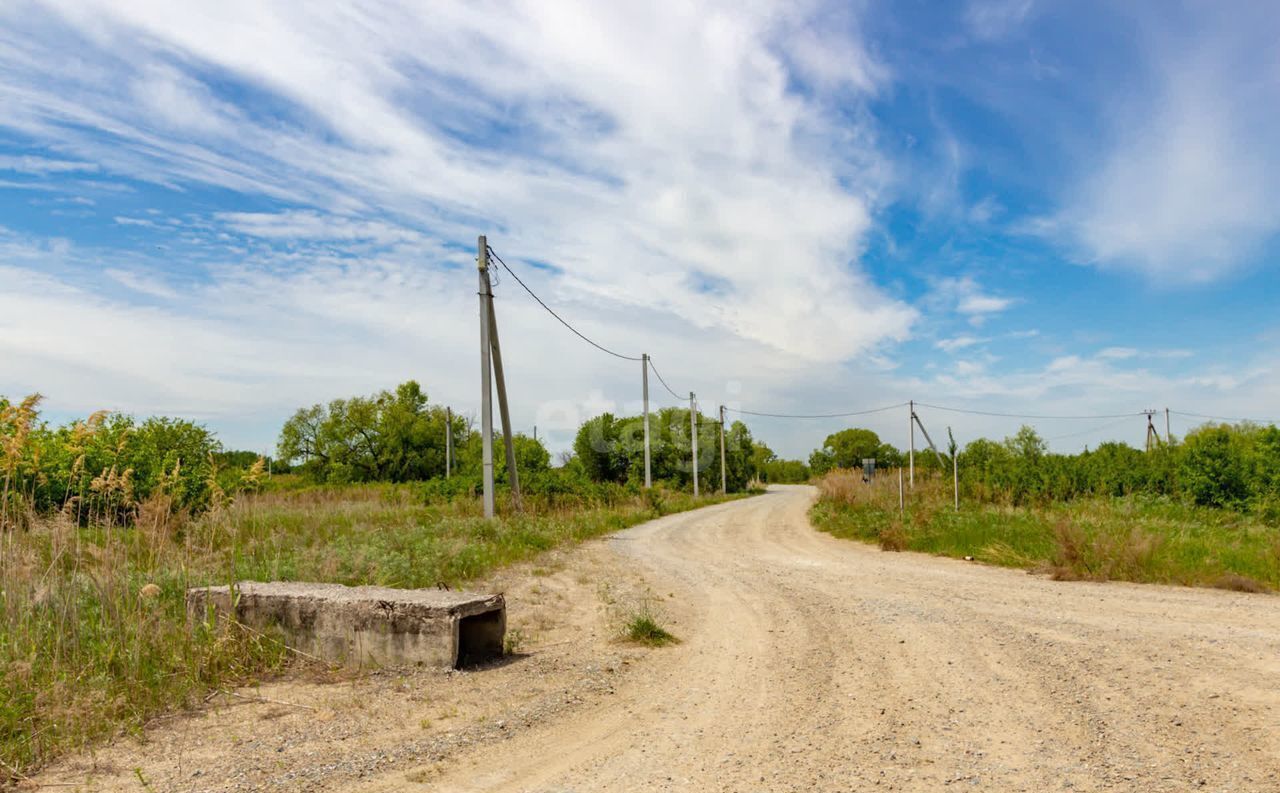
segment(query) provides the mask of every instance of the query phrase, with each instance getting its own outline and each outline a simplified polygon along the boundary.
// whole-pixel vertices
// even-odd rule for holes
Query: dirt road
[[[692,606],[683,628],[685,642],[608,704],[522,736],[496,751],[484,753],[438,782],[439,790],[513,791],[662,790],[938,790],[951,783],[991,790],[1191,789],[1280,791],[1280,602],[1275,598],[1161,587],[1057,583],[1014,572],[913,555],[889,554],[815,533],[807,524],[808,489],[785,488],[764,497],[648,524],[612,540],[614,547]]]
[[[600,634],[567,639],[565,653],[469,676],[498,704],[476,717],[485,727],[473,740],[445,750],[402,754],[399,762],[344,777],[288,776],[296,785],[358,791],[695,791],[992,790],[1280,791],[1280,598],[1218,591],[1120,584],[1060,583],[1014,571],[912,554],[895,554],[814,532],[805,518],[813,491],[797,487],[644,524],[595,546],[617,576],[636,575],[663,596],[668,619],[682,644],[628,656]],[[606,653],[610,681],[584,691],[555,676],[591,670],[591,653]],[[530,711],[529,686],[568,705]],[[282,778],[242,776],[256,789],[287,787]],[[301,713],[293,730],[314,729],[312,716]],[[569,628],[582,631],[595,617],[584,616]],[[186,767],[212,761],[203,750]]]

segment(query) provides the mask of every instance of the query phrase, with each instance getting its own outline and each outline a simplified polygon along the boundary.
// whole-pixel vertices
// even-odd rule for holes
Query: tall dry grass
[[[188,626],[185,618],[184,589],[209,580],[206,561],[216,546],[217,519],[195,522],[174,506],[173,487],[178,471],[169,472],[145,502],[136,500],[132,470],[118,463],[123,440],[99,470],[87,470],[85,450],[101,427],[105,413],[99,412],[73,426],[66,439],[73,479],[84,484],[55,514],[36,515],[33,492],[41,482],[40,447],[33,442],[40,396],[34,395],[17,404],[0,404],[0,666],[0,783],[14,780],[51,757],[123,729],[138,729],[155,714],[194,702],[212,686],[243,681],[279,663],[283,654],[280,643],[224,625]]]
[[[0,786],[61,754],[124,731],[137,732],[159,714],[196,704],[211,690],[271,675],[290,659],[280,638],[245,631],[230,623],[188,625],[184,601],[187,588],[240,580],[309,580],[408,587],[455,586],[555,546],[596,536],[660,515],[718,501],[656,491],[644,495],[594,486],[585,498],[528,496],[523,515],[505,510],[500,521],[484,521],[480,500],[471,496],[436,499],[421,485],[364,485],[257,492],[265,482],[261,460],[241,479],[237,492],[223,490],[213,460],[207,461],[208,510],[196,516],[175,505],[185,463],[178,462],[142,500],[133,486],[133,472],[108,456],[97,470],[86,470],[82,452],[74,470],[86,485],[55,514],[36,515],[31,500],[37,450],[30,442],[38,398],[33,397],[0,413],[0,489],[0,709]],[[91,418],[74,426],[69,442],[87,448],[103,420]]]

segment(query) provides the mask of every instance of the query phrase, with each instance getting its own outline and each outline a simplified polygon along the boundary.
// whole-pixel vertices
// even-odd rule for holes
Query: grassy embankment
[[[209,692],[272,674],[291,661],[280,640],[229,624],[189,627],[184,610],[185,588],[241,580],[303,580],[410,587],[456,586],[554,547],[609,533],[661,515],[722,501],[663,491],[641,496],[616,486],[590,488],[588,496],[529,497],[523,515],[505,514],[495,523],[483,520],[478,498],[425,498],[423,486],[367,485],[247,494],[194,520],[141,508],[134,526],[79,526],[68,516],[34,519],[29,529],[7,531],[0,543],[0,785],[63,753],[123,731],[138,731],[154,717],[198,703]]]
[[[1146,497],[1094,498],[1026,507],[964,502],[958,512],[953,509],[951,483],[940,479],[920,480],[908,497],[904,516],[899,510],[897,477],[882,476],[869,486],[863,483],[859,472],[836,471],[819,480],[820,496],[810,513],[815,526],[835,536],[877,543],[886,550],[911,550],[1043,572],[1063,580],[1115,580],[1217,587],[1257,592],[1280,589],[1280,529],[1247,515],[1223,509],[1190,506],[1163,498]]]

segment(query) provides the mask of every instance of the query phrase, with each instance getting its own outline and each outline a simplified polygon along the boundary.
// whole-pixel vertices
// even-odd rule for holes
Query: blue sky
[[[45,393],[49,416],[62,419],[101,408],[189,416],[210,424],[231,446],[268,449],[282,420],[298,406],[420,379],[433,399],[468,413],[478,409],[473,248],[480,232],[542,295],[595,339],[628,354],[650,353],[665,378],[712,410],[717,403],[766,412],[834,412],[914,400],[994,412],[1079,415],[1158,409],[1267,419],[1279,416],[1276,299],[1280,294],[1280,10],[1257,3],[1057,3],[1032,0],[836,3],[361,3],[18,2],[0,7],[0,394]],[[579,420],[602,409],[638,410],[638,367],[587,348],[503,279],[496,289],[515,421],[564,448]],[[1140,445],[1145,423],[1035,421],[1063,451],[1115,437]],[[755,433],[785,454],[805,454],[841,421],[751,420]],[[1019,420],[921,410],[926,424],[965,439],[1012,434]],[[906,416],[902,410],[858,420],[904,445]],[[1175,415],[1175,435],[1196,423]]]

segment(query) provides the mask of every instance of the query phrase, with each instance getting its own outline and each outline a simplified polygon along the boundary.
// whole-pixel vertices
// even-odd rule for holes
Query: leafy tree
[[[1192,433],[1184,441],[1180,475],[1180,479],[1188,494],[1196,504],[1221,507],[1238,505],[1244,501],[1248,493],[1245,477],[1245,467],[1231,428],[1221,425],[1205,427]]]
[[[354,397],[298,410],[283,426],[278,445],[278,455],[288,463],[301,462],[302,470],[318,480],[332,482],[361,481],[414,481],[443,475],[445,468],[445,433],[447,414],[443,408],[429,406],[427,395],[416,381],[407,381],[392,391],[382,391],[370,397]],[[471,433],[462,418],[453,416],[453,432],[456,448],[461,451],[468,446]]]
[[[891,445],[882,443],[878,435],[872,430],[861,428],[848,428],[827,436],[821,449],[815,450],[810,456],[809,465],[815,475],[820,475],[834,468],[851,468],[860,467],[864,458],[875,458],[879,467],[892,467],[901,463],[901,454]]]

